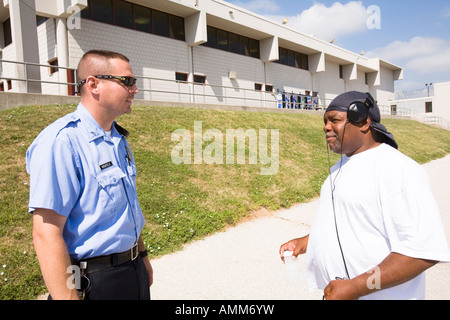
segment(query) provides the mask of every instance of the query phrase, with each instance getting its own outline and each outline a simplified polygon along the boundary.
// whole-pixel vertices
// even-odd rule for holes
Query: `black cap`
[[[380,123],[381,119],[380,109],[370,94],[361,92],[354,91],[350,91],[342,94],[338,96],[331,102],[326,111],[326,112],[333,111],[347,112],[350,106],[356,102],[359,102],[366,105],[368,108],[368,116],[371,120],[371,128],[380,134],[383,138],[383,142],[391,146],[396,149],[398,149],[398,145],[393,137],[392,133],[388,132],[385,126]]]

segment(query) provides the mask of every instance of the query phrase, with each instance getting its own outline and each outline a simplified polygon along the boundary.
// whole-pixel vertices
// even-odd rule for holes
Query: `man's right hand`
[[[298,255],[306,253],[309,237],[309,235],[304,237],[291,240],[285,244],[281,245],[279,252],[281,260],[285,263],[284,256],[284,252],[287,251],[292,251],[293,253],[293,257],[297,257]]]

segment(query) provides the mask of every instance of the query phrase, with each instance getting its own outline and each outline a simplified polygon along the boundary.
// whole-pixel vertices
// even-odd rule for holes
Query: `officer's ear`
[[[93,76],[88,76],[86,79],[85,88],[91,92],[93,94],[99,94],[99,90],[98,83],[99,85],[99,80]]]

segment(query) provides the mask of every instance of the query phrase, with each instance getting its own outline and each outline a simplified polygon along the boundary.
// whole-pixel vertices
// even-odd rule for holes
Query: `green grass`
[[[328,161],[322,126],[322,114],[285,114],[265,112],[220,111],[208,109],[151,107],[135,106],[132,113],[122,117],[117,121],[131,132],[129,142],[134,152],[138,171],[138,195],[146,220],[143,235],[151,258],[181,249],[184,244],[237,223],[254,211],[264,208],[272,210],[311,200],[319,195],[320,188],[328,173]],[[46,290],[40,272],[32,242],[32,220],[27,211],[29,179],[25,169],[25,154],[28,147],[41,130],[56,119],[74,110],[75,106],[26,106],[0,112],[0,148],[1,152],[0,165],[0,299],[34,299]],[[202,121],[203,131],[214,128],[225,134],[227,129],[279,129],[279,169],[277,174],[269,176],[260,175],[261,163],[255,164],[242,164],[173,164],[170,151],[180,142],[171,140],[172,133],[177,129],[188,129],[193,137],[194,121]],[[450,152],[450,132],[412,121],[387,119],[382,121],[394,135],[400,146],[400,150],[420,163],[443,157]],[[332,155],[332,164],[339,158]],[[211,143],[203,142],[203,149]]]

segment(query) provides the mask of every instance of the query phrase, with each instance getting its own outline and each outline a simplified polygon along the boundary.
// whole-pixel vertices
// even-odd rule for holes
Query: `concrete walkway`
[[[287,266],[281,263],[278,253],[280,245],[288,240],[308,234],[318,205],[318,200],[295,206],[287,210],[283,210],[269,214],[262,214],[258,217],[188,245],[181,251],[152,260],[155,281],[151,289],[152,300],[280,300],[313,299],[317,300],[322,298],[322,292],[309,292],[306,288],[305,265],[305,256],[300,256],[297,262],[300,276],[296,285],[289,285],[286,276]],[[450,240],[450,155],[442,159],[433,161],[423,166],[429,175],[432,187],[440,209],[448,240]],[[427,299],[450,299],[450,264],[440,264],[427,271]]]

